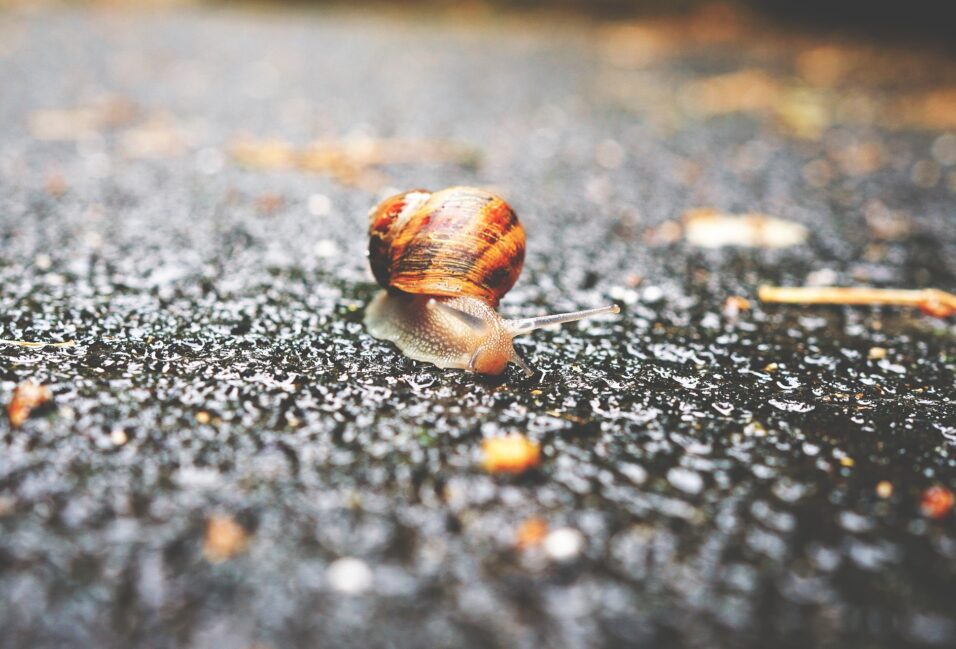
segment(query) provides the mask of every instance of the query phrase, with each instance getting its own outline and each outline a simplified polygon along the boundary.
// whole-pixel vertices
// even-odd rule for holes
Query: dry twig
[[[12,345],[21,347],[41,349],[47,347],[66,348],[76,347],[76,342],[73,340],[62,342],[53,343],[29,341],[24,341],[4,339],[0,339],[0,344]]]
[[[930,315],[937,317],[947,317],[956,313],[956,295],[935,289],[908,290],[904,289],[882,289],[866,287],[786,287],[762,286],[757,290],[760,301],[776,303],[811,304],[866,305],[882,305],[913,306]]]

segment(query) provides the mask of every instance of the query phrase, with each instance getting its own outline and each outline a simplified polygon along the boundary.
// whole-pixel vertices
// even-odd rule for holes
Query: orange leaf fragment
[[[46,386],[28,380],[18,385],[8,406],[7,413],[12,426],[16,428],[22,425],[29,417],[31,412],[52,399],[52,391]]]
[[[940,519],[946,516],[952,509],[954,505],[954,495],[952,491],[942,486],[933,486],[925,490],[922,497],[920,508],[923,515],[929,518],[936,519]]]
[[[248,536],[246,531],[235,519],[228,515],[217,515],[208,520],[203,551],[203,557],[211,563],[221,563],[235,556],[246,549]]]
[[[540,448],[538,444],[519,434],[508,435],[508,436],[490,438],[482,441],[482,448],[484,456],[483,467],[489,472],[519,474],[540,464]]]
[[[548,525],[546,521],[536,517],[525,520],[519,527],[516,534],[515,546],[519,549],[524,550],[540,546],[547,535],[548,531]]]
[[[740,296],[733,295],[726,298],[722,311],[723,315],[729,319],[734,319],[742,312],[751,310],[751,304],[749,300]]]

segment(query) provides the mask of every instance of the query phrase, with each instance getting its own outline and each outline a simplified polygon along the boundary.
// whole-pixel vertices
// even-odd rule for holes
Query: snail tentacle
[[[562,324],[607,314],[616,314],[621,312],[618,305],[610,305],[604,307],[523,319],[506,321],[505,325],[512,336],[524,335],[540,328]]]

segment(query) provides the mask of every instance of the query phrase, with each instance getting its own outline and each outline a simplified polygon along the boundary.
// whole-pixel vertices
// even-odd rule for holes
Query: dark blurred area
[[[801,22],[888,35],[913,36],[925,35],[945,42],[951,47],[955,44],[953,15],[954,3],[947,0],[913,0],[908,2],[888,0],[803,0],[795,2],[791,0],[751,0],[745,4],[782,18]]]
[[[918,649],[956,648],[956,310],[939,296],[956,292],[956,78],[947,1],[738,0],[0,0],[0,649],[254,649],[307,648],[608,649],[612,647]],[[368,212],[384,198],[410,188],[481,187],[508,199],[528,233],[523,275],[501,303],[501,316],[520,318],[616,303],[621,316],[523,337],[516,348],[539,372],[490,380],[414,361],[366,331],[363,314],[380,289],[369,268]],[[521,440],[516,461],[489,457],[486,440]],[[457,274],[472,256],[434,255]],[[815,303],[780,304],[809,291]]]
[[[796,25],[849,31],[893,38],[927,38],[950,47],[956,47],[953,16],[956,5],[950,0],[914,0],[907,2],[894,0],[737,0],[723,3],[733,7],[745,9]],[[451,0],[422,0],[416,4],[430,4],[450,8],[459,8],[463,6],[485,6],[524,10],[555,10],[577,12],[608,18],[622,18],[646,15],[682,13],[715,3],[711,0],[483,0],[479,2],[459,2]],[[405,0],[373,0],[364,4],[391,4],[405,6],[416,3]],[[328,4],[329,0],[301,0],[305,4]],[[362,3],[331,0],[335,4],[353,5]]]

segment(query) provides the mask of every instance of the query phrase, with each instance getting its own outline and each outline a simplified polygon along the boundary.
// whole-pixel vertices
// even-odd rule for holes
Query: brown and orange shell
[[[468,296],[478,298],[495,307],[500,299],[515,283],[522,269],[525,251],[525,234],[516,214],[502,198],[483,190],[466,187],[453,187],[432,193],[425,190],[412,190],[386,199],[370,212],[369,237],[369,258],[374,277],[382,286],[412,294],[443,296]]]

